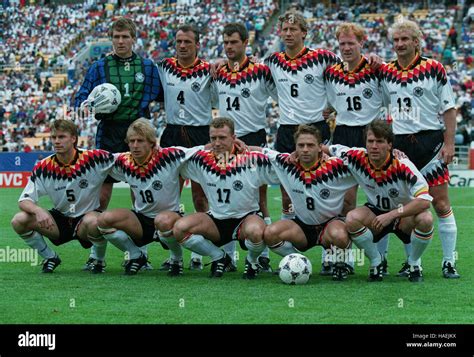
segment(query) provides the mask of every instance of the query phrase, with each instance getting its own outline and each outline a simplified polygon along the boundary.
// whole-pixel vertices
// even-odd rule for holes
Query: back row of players
[[[127,150],[122,141],[131,122],[139,116],[146,116],[149,102],[159,97],[162,84],[168,124],[161,139],[162,147],[177,145],[189,147],[208,143],[213,93],[215,89],[221,115],[233,119],[237,137],[249,145],[265,146],[265,104],[270,96],[278,100],[280,111],[279,125],[275,149],[280,152],[292,152],[295,148],[293,136],[299,124],[308,124],[319,129],[323,141],[330,139],[330,130],[322,114],[328,102],[337,112],[335,131],[331,142],[353,147],[364,147],[366,143],[363,134],[367,124],[384,114],[393,120],[394,147],[402,148],[427,180],[434,207],[439,218],[439,233],[443,248],[442,274],[449,278],[459,277],[455,269],[454,254],[457,231],[447,192],[448,171],[446,165],[452,161],[454,154],[455,111],[453,95],[443,66],[436,61],[421,56],[421,32],[415,23],[403,20],[394,25],[391,32],[397,60],[380,66],[361,54],[365,36],[363,28],[354,24],[344,24],[339,27],[337,35],[341,51],[342,61],[332,52],[320,49],[312,50],[304,47],[304,39],[307,33],[307,23],[300,13],[288,12],[280,18],[281,38],[286,47],[284,52],[273,54],[262,63],[253,62],[244,53],[249,40],[246,29],[238,24],[226,24],[224,31],[224,46],[228,60],[218,71],[216,79],[211,79],[210,64],[198,58],[199,33],[189,26],[181,26],[176,35],[176,58],[165,59],[156,67],[135,55],[132,50],[136,32],[135,25],[129,19],[120,19],[110,28],[115,54],[93,64],[74,103],[77,108],[96,85],[106,82],[114,83],[121,90],[123,99],[118,111],[101,119],[97,136],[98,147],[114,152]],[[193,198],[197,212],[205,212],[208,208],[202,189],[193,183]],[[383,212],[395,207],[388,205],[396,191],[392,191],[392,195],[379,193],[377,205]],[[292,218],[289,197],[283,189],[283,218]],[[343,214],[355,207],[355,192],[353,188],[347,195]],[[265,190],[260,189],[260,207],[267,223],[270,223],[265,203]],[[110,190],[102,190],[102,209],[110,198]],[[408,260],[400,272],[408,274]],[[410,244],[406,244],[408,258],[412,254]],[[387,239],[384,246],[378,248],[385,255]],[[306,221],[311,225],[323,223]],[[441,112],[444,123],[438,119]],[[135,196],[147,200],[146,196]],[[306,175],[313,175],[310,169]]]

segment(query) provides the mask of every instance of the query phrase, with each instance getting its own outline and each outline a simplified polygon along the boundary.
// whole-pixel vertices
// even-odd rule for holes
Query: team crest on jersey
[[[424,91],[423,88],[419,87],[415,87],[413,90],[413,94],[417,97],[419,97],[423,96]]]
[[[319,196],[323,199],[328,199],[330,195],[330,190],[326,188],[323,189],[319,192]]]
[[[201,87],[201,85],[197,82],[193,82],[191,86],[192,90],[195,92],[199,92],[199,91]]]
[[[157,180],[152,183],[152,188],[157,191],[162,189],[163,185],[161,181]]]
[[[142,83],[144,81],[145,77],[143,73],[139,72],[135,74],[135,79],[138,83]]]
[[[242,190],[243,186],[243,184],[240,180],[236,180],[235,182],[234,180],[233,186],[234,190],[238,191]]]
[[[309,84],[313,83],[314,79],[314,76],[310,74],[306,74],[308,75],[305,75],[304,80],[307,84]]]
[[[373,93],[373,91],[369,88],[367,88],[363,90],[363,97],[367,99],[370,99],[372,97]]]
[[[395,198],[399,196],[399,191],[397,189],[393,188],[392,187],[389,191],[389,195],[391,198]]]
[[[83,189],[87,188],[89,184],[87,180],[88,179],[81,179],[79,183],[79,186],[82,190]]]
[[[243,88],[241,91],[242,96],[245,98],[251,97],[250,96],[250,89],[248,88]]]

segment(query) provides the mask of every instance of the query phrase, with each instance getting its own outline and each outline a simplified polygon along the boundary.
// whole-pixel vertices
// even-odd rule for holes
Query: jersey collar
[[[232,69],[227,60],[226,66],[228,70],[228,72],[239,72],[245,69],[250,63],[249,57],[245,56],[244,60],[240,63],[239,64],[238,70],[234,70],[232,66]]]
[[[153,156],[156,152],[156,150],[157,149],[153,148],[150,153],[148,157],[146,158],[142,164],[139,163],[134,159],[132,154],[130,152],[130,157],[131,157],[133,161],[135,166],[138,168],[142,167],[142,168],[147,166]]]
[[[126,62],[130,62],[136,59],[137,57],[137,56],[133,51],[131,56],[127,58],[123,58],[116,55],[115,53],[112,55],[115,60],[119,62],[125,63]]]
[[[78,158],[80,153],[80,150],[75,148],[74,147],[75,153],[72,159],[69,163],[65,163],[61,162],[57,156],[57,154],[54,155],[54,161],[61,167],[69,167],[73,165],[74,165]]]
[[[367,59],[363,56],[361,56],[361,58],[359,62],[353,70],[347,70],[347,72],[344,68],[344,63],[341,64],[343,68],[345,73],[351,74],[359,72],[365,65],[367,63]]]
[[[395,61],[396,65],[399,70],[407,71],[412,69],[413,68],[420,62],[421,58],[420,54],[417,52],[415,57],[410,64],[406,67],[402,67],[399,62],[398,59]]]
[[[200,58],[196,57],[194,61],[191,65],[186,66],[182,66],[179,62],[177,58],[176,59],[176,64],[178,68],[185,69],[190,69],[194,67],[199,64],[200,60],[201,62]]]
[[[371,168],[372,169],[376,171],[384,171],[388,169],[388,168],[391,164],[393,159],[393,155],[391,151],[390,151],[387,156],[387,157],[383,163],[378,167],[375,166],[368,157],[368,153],[367,156],[368,162]]]
[[[300,57],[301,57],[306,54],[309,50],[306,46],[303,46],[303,47],[297,55],[293,57],[287,56],[289,55],[285,52],[284,51],[285,59],[289,61],[294,60]]]

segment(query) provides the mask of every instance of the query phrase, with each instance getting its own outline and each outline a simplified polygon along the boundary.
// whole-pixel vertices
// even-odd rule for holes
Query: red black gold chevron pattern
[[[239,69],[238,71],[234,71],[230,68],[228,64],[222,67],[218,73],[217,81],[229,86],[233,88],[238,85],[248,83],[254,81],[261,80],[263,77],[266,81],[273,82],[270,70],[267,65],[260,63],[255,63],[251,61],[247,58],[244,63]]]
[[[183,151],[175,148],[164,148],[159,150],[155,150],[148,162],[142,165],[137,164],[133,158],[130,152],[120,154],[115,163],[115,166],[121,169],[126,175],[145,181],[171,163],[181,158],[184,158],[185,154]]]
[[[347,158],[349,164],[357,170],[365,174],[366,177],[374,180],[378,186],[383,186],[401,180],[413,185],[417,182],[418,178],[409,167],[391,155],[385,163],[380,169],[375,168],[370,162],[368,155],[364,150],[349,150],[343,158]]]
[[[440,164],[442,165],[438,165],[432,169],[432,171],[425,174],[424,175],[425,178],[428,183],[429,187],[432,187],[442,185],[449,182],[450,179],[448,167],[445,163]]]
[[[195,163],[209,173],[219,176],[222,179],[235,175],[243,171],[251,169],[256,166],[263,167],[267,167],[271,165],[267,156],[257,152],[247,152],[242,154],[232,155],[234,154],[220,157],[209,151],[200,150],[191,157],[190,161]]]
[[[71,181],[77,177],[83,176],[88,171],[89,171],[97,165],[101,163],[109,163],[114,161],[114,155],[106,151],[97,149],[98,150],[77,150],[76,156],[72,163],[68,165],[61,164],[57,159],[55,154],[37,163],[33,169],[31,180],[34,182],[36,178],[51,178],[58,181],[65,180]]]
[[[344,84],[352,88],[359,84],[368,82],[372,80],[378,80],[378,72],[371,68],[367,61],[366,57],[363,57],[360,64],[352,71],[344,71],[344,63],[338,63],[331,66],[327,68],[324,74],[325,80],[337,84]]]
[[[279,67],[283,70],[287,72],[292,72],[293,75],[307,68],[311,68],[318,65],[323,64],[323,62],[330,64],[335,63],[339,61],[338,57],[330,51],[323,49],[318,49],[312,50],[308,48],[304,48],[297,57],[292,59],[287,56],[285,52],[280,52],[274,53],[267,58],[268,63],[272,63]]]
[[[326,182],[341,178],[341,177],[349,175],[349,170],[342,160],[338,158],[331,158],[327,161],[319,160],[313,167],[306,169],[299,164],[294,165],[294,164],[287,162],[288,154],[279,154],[277,157],[277,161],[286,169],[288,173],[296,179],[301,181],[308,189],[313,185],[322,184]]]
[[[183,80],[205,76],[209,75],[210,65],[208,62],[203,61],[200,59],[196,59],[195,63],[190,67],[184,68],[179,65],[176,58],[167,58],[162,60],[161,64],[163,67],[163,69],[179,78]]]
[[[419,82],[428,79],[435,79],[443,85],[447,83],[447,77],[446,72],[441,63],[433,59],[429,59],[418,55],[407,68],[402,68],[396,60],[382,66],[380,70],[381,72],[381,79],[404,86],[413,82]]]

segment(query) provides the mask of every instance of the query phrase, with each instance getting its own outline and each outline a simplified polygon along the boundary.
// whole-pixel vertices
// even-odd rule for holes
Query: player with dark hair
[[[366,145],[367,149],[337,145],[330,146],[329,151],[344,160],[350,171],[366,194],[368,202],[363,207],[359,207],[347,213],[346,224],[352,240],[359,248],[364,250],[371,263],[369,281],[381,281],[383,277],[384,256],[379,253],[375,244],[380,239],[388,233],[394,233],[406,244],[412,243],[412,249],[408,259],[409,268],[408,273],[409,280],[413,282],[419,282],[423,280],[421,262],[421,256],[430,242],[433,232],[433,219],[429,209],[432,198],[429,194],[427,182],[409,159],[398,159],[393,155],[392,148],[394,136],[390,125],[384,120],[375,120],[368,125],[366,131]]]
[[[97,130],[96,139],[96,147],[114,153],[128,151],[128,146],[125,142],[125,138],[128,127],[135,120],[142,117],[150,118],[149,105],[152,101],[161,100],[162,91],[160,79],[156,65],[149,59],[144,59],[132,51],[136,40],[136,24],[128,18],[119,17],[112,25],[109,31],[113,47],[113,53],[93,63],[86,75],[84,81],[75,98],[74,105],[76,111],[96,86],[103,83],[111,83],[119,89],[121,94],[121,103],[115,112],[108,114],[96,114],[95,118],[100,120]],[[106,210],[111,197],[114,180],[109,176],[102,187],[100,195],[101,209]]]
[[[90,269],[92,273],[103,273],[105,266],[105,258],[106,242],[97,230],[97,217],[99,213],[99,189],[114,163],[114,155],[102,150],[82,150],[77,148],[78,130],[76,125],[71,121],[59,119],[54,121],[50,126],[51,130],[51,138],[54,148],[54,154],[38,162],[33,169],[32,174],[19,199],[19,205],[21,212],[16,214],[11,222],[13,228],[30,247],[37,250],[40,256],[44,258],[42,273],[52,273],[61,262],[57,253],[48,246],[44,240],[44,235],[55,245],[61,245],[72,240],[77,239],[84,248],[96,247]],[[47,196],[53,201],[53,209],[45,210],[38,205],[39,197]]]
[[[434,198],[432,203],[438,217],[439,235],[443,251],[442,271],[444,278],[460,278],[455,266],[455,253],[457,234],[457,227],[448,194],[449,171],[447,165],[453,161],[454,153],[454,139],[456,124],[456,113],[454,95],[444,67],[438,61],[422,56],[421,51],[422,34],[416,22],[406,20],[395,22],[390,32],[397,59],[383,66],[381,72],[382,87],[390,102],[390,116],[393,120],[394,142],[393,146],[403,151],[421,172],[428,183],[430,195]],[[407,276],[409,265],[406,261],[399,273],[400,276]],[[408,245],[407,256],[410,257],[410,249]]]
[[[266,183],[273,182],[269,175],[270,163],[266,157],[260,153],[254,152],[246,152],[242,154],[236,154],[234,126],[233,121],[228,118],[216,118],[211,123],[210,128],[211,150],[199,150],[184,164],[181,172],[184,177],[191,177],[201,183],[209,202],[209,213],[200,212],[183,217],[174,224],[174,235],[179,243],[192,251],[205,256],[210,256],[212,260],[211,271],[211,277],[221,277],[231,263],[231,259],[220,247],[233,240],[238,240],[242,249],[248,250],[243,278],[248,279],[255,279],[260,269],[258,258],[265,248],[263,241],[264,221],[257,213],[259,209],[258,200],[258,191],[260,186]]]
[[[177,30],[175,39],[176,51],[176,57],[166,58],[158,62],[158,69],[164,88],[165,108],[167,124],[160,139],[160,147],[176,146],[189,147],[208,144],[209,140],[209,124],[212,118],[212,103],[215,99],[212,93],[212,78],[210,74],[210,63],[199,58],[198,53],[200,46],[200,33],[193,25],[181,25]],[[194,207],[197,212],[206,212],[209,206],[202,187],[191,178],[191,188]],[[200,270],[202,266],[201,257],[193,253],[190,262],[190,268]],[[162,264],[163,271],[169,269],[169,259]]]
[[[234,121],[236,136],[246,144],[254,146],[265,147],[267,143],[266,122],[266,106],[270,97],[276,98],[276,89],[268,66],[262,63],[257,63],[246,57],[246,49],[249,37],[248,32],[244,25],[237,23],[229,23],[224,26],[223,33],[224,48],[228,61],[218,70],[215,82],[219,100],[219,115],[230,118]],[[259,204],[266,223],[270,224],[271,220],[267,205],[267,186],[263,185],[259,191]],[[264,270],[271,271],[268,255],[268,249],[266,249],[263,256],[258,259]]]
[[[346,250],[351,244],[343,219],[341,215],[343,207],[345,192],[356,184],[350,173],[342,160],[337,158],[330,158],[326,160],[321,157],[321,135],[318,129],[308,125],[300,125],[294,135],[296,146],[297,163],[289,162],[287,153],[281,153],[267,149],[263,149],[263,153],[269,157],[272,167],[285,190],[289,194],[296,216],[290,220],[280,220],[266,227],[264,234],[264,241],[273,252],[283,256],[300,251],[303,252],[319,244],[327,249],[335,250],[335,263],[332,272],[333,279],[341,281],[346,279],[350,271],[348,264],[350,260]]]

